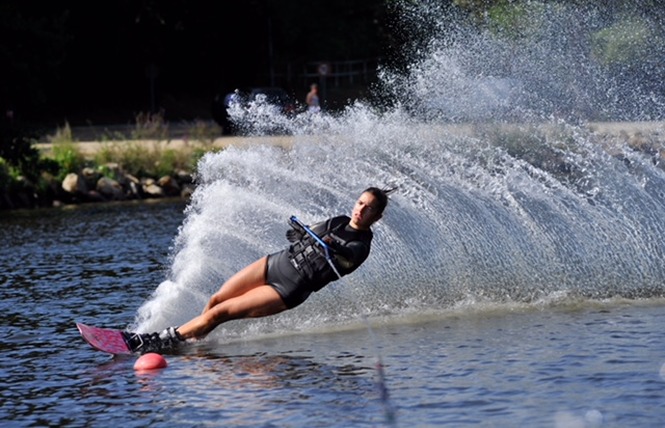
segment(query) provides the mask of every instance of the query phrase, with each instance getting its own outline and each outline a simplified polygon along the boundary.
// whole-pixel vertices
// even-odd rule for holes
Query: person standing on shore
[[[370,227],[381,218],[388,202],[388,196],[396,188],[382,189],[370,187],[363,191],[355,204],[350,217],[341,215],[316,224],[308,231],[299,223],[293,221],[286,235],[291,244],[287,249],[263,257],[244,268],[227,280],[209,300],[202,313],[180,327],[170,327],[159,333],[143,334],[124,332],[125,340],[132,351],[141,353],[159,352],[177,347],[188,339],[201,339],[221,324],[232,320],[270,316],[296,307],[304,302],[312,292],[318,291],[331,282],[356,270],[368,258],[373,235]],[[332,254],[327,254],[320,241],[324,242]]]
[[[308,107],[308,111],[313,113],[317,113],[321,111],[320,105],[320,101],[318,93],[318,84],[312,84],[308,93],[306,97],[306,103]]]

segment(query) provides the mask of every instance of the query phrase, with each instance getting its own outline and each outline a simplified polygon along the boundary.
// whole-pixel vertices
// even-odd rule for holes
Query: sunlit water
[[[300,326],[301,331],[281,330],[269,336],[231,340],[211,339],[168,357],[169,368],[143,375],[133,372],[134,357],[114,359],[93,350],[78,337],[74,320],[123,328],[166,274],[167,250],[183,218],[181,203],[167,203],[147,206],[136,204],[5,215],[1,221],[6,244],[0,250],[1,314],[4,333],[0,342],[0,370],[2,377],[0,416],[4,426],[105,426],[120,422],[127,426],[342,426],[513,426],[641,426],[661,426],[665,413],[663,402],[665,351],[665,301],[659,298],[639,299],[581,300],[524,305],[468,303],[426,313],[372,317],[374,340],[363,324]],[[378,357],[383,360],[390,403],[381,400],[375,365]],[[340,286],[337,298],[343,308],[346,291]],[[317,300],[304,306],[322,307]],[[386,415],[394,411],[392,422]]]
[[[609,98],[625,81],[617,82],[591,62],[570,41],[585,39],[577,36],[583,28],[597,28],[594,15],[571,10],[576,39],[561,30],[561,9],[542,8],[538,37],[520,39],[521,47],[490,34],[459,29],[447,34],[435,8],[404,12],[405,21],[433,30],[403,72],[381,69],[381,95],[391,103],[355,102],[338,114],[284,116],[261,101],[231,112],[251,144],[208,155],[198,164],[197,189],[187,207],[183,203],[129,204],[3,214],[0,251],[3,325],[1,368],[4,382],[0,419],[12,425],[105,426],[116,421],[132,426],[661,426],[664,419],[665,177],[657,150],[634,150],[623,142],[591,130],[577,114],[581,108],[594,117],[662,119],[662,100],[646,95],[637,82],[630,86],[631,102]],[[269,318],[223,324],[204,341],[168,357],[169,368],[151,374],[134,374],[134,358],[114,359],[92,350],[79,338],[73,322],[150,331],[181,324],[200,312],[211,293],[238,268],[285,246],[288,217],[295,215],[308,224],[349,211],[360,192],[369,185],[398,185],[383,219],[374,226],[375,239],[369,260],[357,272],[315,294],[300,308]],[[286,147],[261,133],[279,129],[292,135]],[[662,144],[657,122],[651,144]]]

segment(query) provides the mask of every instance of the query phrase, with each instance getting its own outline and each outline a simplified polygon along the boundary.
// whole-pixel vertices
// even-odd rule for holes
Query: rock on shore
[[[190,175],[184,172],[179,172],[175,177],[169,176],[163,176],[157,180],[147,177],[140,179],[129,174],[124,173],[116,169],[114,178],[102,175],[87,167],[80,174],[74,173],[68,174],[63,181],[61,187],[63,192],[61,202],[66,203],[102,201],[113,201],[169,197],[178,197],[189,198],[194,188]]]
[[[152,178],[138,178],[117,170],[111,177],[100,173],[91,168],[86,168],[79,173],[69,173],[61,181],[45,172],[42,176],[39,186],[22,177],[18,181],[12,188],[0,193],[0,210],[7,209],[31,208],[83,203],[151,199],[169,197],[181,197],[188,200],[194,190],[194,185],[190,174],[183,171],[179,172],[173,176],[165,176],[156,180]]]

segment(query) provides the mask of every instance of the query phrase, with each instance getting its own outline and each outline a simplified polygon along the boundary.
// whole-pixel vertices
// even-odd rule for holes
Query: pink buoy
[[[139,357],[134,366],[134,370],[139,371],[146,371],[159,369],[166,368],[168,364],[166,360],[162,355],[155,353],[147,353]]]

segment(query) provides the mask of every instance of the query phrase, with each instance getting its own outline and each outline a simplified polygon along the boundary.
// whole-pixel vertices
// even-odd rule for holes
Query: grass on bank
[[[215,139],[221,134],[219,127],[206,122],[198,121],[179,127],[179,131],[185,130],[184,146],[179,144],[177,149],[170,146],[170,131],[162,115],[142,114],[136,117],[136,123],[126,136],[117,132],[97,136],[104,146],[93,155],[82,152],[68,123],[47,138],[52,145],[50,152],[40,152],[36,145],[39,138],[36,131],[19,122],[0,120],[0,209],[30,207],[49,205],[58,192],[64,178],[70,173],[82,173],[85,168],[89,168],[106,177],[116,179],[128,174],[138,178],[152,178],[157,180],[165,176],[180,177],[193,173],[199,160],[205,153],[217,150],[214,146]]]
[[[206,153],[215,150],[212,145],[220,131],[202,121],[195,121],[188,129],[188,137],[184,146],[176,149],[169,147],[169,137],[168,126],[160,116],[140,114],[137,118],[137,122],[129,137],[117,133],[104,135],[100,138],[103,143],[101,149],[96,152],[92,158],[87,158],[78,147],[74,138],[69,124],[57,129],[55,134],[49,138],[52,145],[51,153],[46,155],[58,165],[58,178],[62,180],[68,173],[77,173],[86,167],[93,168],[103,175],[112,177],[112,171],[120,170],[128,174],[138,177],[158,178],[183,171],[187,173],[193,172],[200,158]]]

